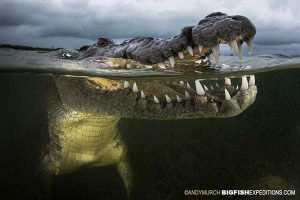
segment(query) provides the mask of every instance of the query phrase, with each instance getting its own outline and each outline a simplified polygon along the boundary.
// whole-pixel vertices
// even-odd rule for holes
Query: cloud
[[[35,43],[46,41],[50,42],[56,38],[77,38],[81,41],[88,41],[95,40],[100,36],[104,36],[112,38],[130,38],[136,36],[142,36],[167,37],[179,33],[181,28],[185,26],[198,24],[197,22],[211,12],[221,11],[231,15],[239,14],[244,15],[251,19],[257,28],[257,35],[255,39],[255,43],[264,45],[300,43],[300,13],[299,15],[300,5],[298,0],[288,0],[284,1],[278,0],[255,0],[251,1],[245,0],[234,1],[234,0],[207,1],[191,0],[187,1],[173,0],[150,0],[146,1],[136,0],[129,0],[125,1],[117,0],[106,1],[90,0],[70,0],[66,1],[58,0],[1,0],[0,5],[0,43],[5,43],[7,41],[15,41],[15,43],[24,43],[24,39],[28,42],[36,39]],[[63,46],[63,39],[59,39]]]

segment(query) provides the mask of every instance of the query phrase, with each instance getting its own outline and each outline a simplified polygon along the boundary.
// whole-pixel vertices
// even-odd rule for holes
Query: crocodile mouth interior
[[[192,108],[196,109],[198,103],[202,104],[203,103],[209,104],[219,111],[224,110],[224,104],[231,103],[235,104],[237,110],[243,110],[248,107],[249,104],[253,103],[257,90],[255,83],[255,75],[250,75],[239,78],[228,78],[213,80],[202,80],[198,79],[193,81],[160,81],[133,81],[127,80],[123,81],[117,80],[113,80],[102,78],[86,78],[92,87],[99,91],[99,94],[111,93],[120,94],[115,97],[132,98],[133,103],[134,102],[144,101],[148,106],[156,105],[163,109],[167,107],[178,108],[178,106],[185,108]]]

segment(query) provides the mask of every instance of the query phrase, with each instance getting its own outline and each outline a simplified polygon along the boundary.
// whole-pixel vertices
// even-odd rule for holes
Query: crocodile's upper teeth
[[[248,47],[248,51],[249,55],[251,55],[253,51],[253,39],[250,39],[245,41],[247,43]]]
[[[249,84],[250,86],[254,86],[255,84],[255,76],[253,75],[250,76]]]
[[[204,88],[207,92],[209,90],[206,85],[203,85]]]
[[[128,81],[124,81],[124,88],[130,87],[129,86],[129,82]]]
[[[181,102],[182,101],[180,97],[177,95],[176,96],[177,102]]]
[[[137,84],[134,82],[133,85],[133,90],[132,88],[133,92],[138,92]]]
[[[184,56],[183,52],[178,52],[178,56],[181,60],[182,58],[183,60]]]
[[[203,52],[202,51],[203,46],[201,45],[199,45],[198,49],[199,47],[199,53]]]
[[[170,103],[171,101],[170,97],[167,95],[165,95],[167,103]]]
[[[190,98],[190,95],[186,90],[185,93],[186,98]]]
[[[231,97],[229,93],[225,87],[225,91],[224,89],[225,93],[225,99],[227,100],[231,100]]]
[[[191,46],[187,46],[187,49],[191,56],[192,55],[193,57],[193,48]]]
[[[182,85],[184,85],[184,82],[182,81],[178,82]]]
[[[172,56],[168,58],[169,61],[172,67],[174,67],[174,57]]]
[[[221,46],[217,45],[213,47],[212,48],[213,55],[215,58],[215,63],[218,64],[219,63],[220,51],[220,47]]]
[[[236,40],[232,40],[234,41],[229,42],[229,46],[233,49],[236,54],[240,53],[239,52],[238,45]]]
[[[241,59],[243,54],[242,50],[242,46],[239,42],[238,44],[238,54],[240,59]]]
[[[205,92],[199,80],[196,80],[195,83],[196,89],[196,93],[199,95],[205,95]]]
[[[211,86],[211,90],[214,90],[214,88],[211,84],[210,88]]]
[[[248,88],[248,81],[245,75],[244,77],[243,75],[242,79],[242,83],[240,89],[241,90],[247,90]]]
[[[141,91],[141,98],[145,99],[146,97],[143,91]]]
[[[239,88],[238,84],[236,87],[236,90],[240,89]]]
[[[158,105],[159,101],[158,99],[154,94],[153,98],[154,97],[155,104],[156,102]]]
[[[215,83],[216,87],[219,87],[219,84],[217,83]]]
[[[190,83],[187,83],[187,89],[189,89],[190,91],[191,87],[189,84]]]
[[[231,85],[231,79],[229,78],[225,78],[225,84],[227,85]]]

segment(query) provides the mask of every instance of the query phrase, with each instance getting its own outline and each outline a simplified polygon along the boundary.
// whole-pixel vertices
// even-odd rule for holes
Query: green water
[[[294,199],[299,198],[300,164],[300,69],[283,69],[282,65],[279,70],[261,70],[266,72],[256,74],[256,83],[258,90],[256,101],[245,111],[236,117],[223,119],[201,119],[165,121],[122,119],[118,125],[119,132],[123,139],[128,150],[129,161],[135,176],[133,186],[132,199],[158,200],[163,199],[201,199],[203,196],[184,196],[184,190],[191,189],[207,190],[212,189],[285,189],[296,190],[296,196],[281,196],[255,197],[251,199]],[[52,75],[25,73],[0,73],[1,96],[0,101],[0,191],[1,199],[39,199],[46,195],[36,175],[38,163],[39,151],[45,143],[45,135],[47,131],[47,118],[45,98],[45,84]],[[126,199],[126,192],[115,166],[99,167],[85,166],[71,173],[52,178],[51,199]],[[218,199],[222,196],[215,196],[210,199]],[[251,197],[239,197],[247,200]],[[226,197],[221,199],[232,199],[232,197]],[[210,77],[218,76],[211,73]]]

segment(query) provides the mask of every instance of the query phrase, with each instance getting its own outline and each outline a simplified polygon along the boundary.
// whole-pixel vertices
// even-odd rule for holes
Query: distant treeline
[[[0,47],[1,48],[9,48],[17,50],[25,50],[40,51],[56,51],[60,49],[63,49],[61,48],[48,48],[34,47],[19,45],[2,44],[1,44]]]

